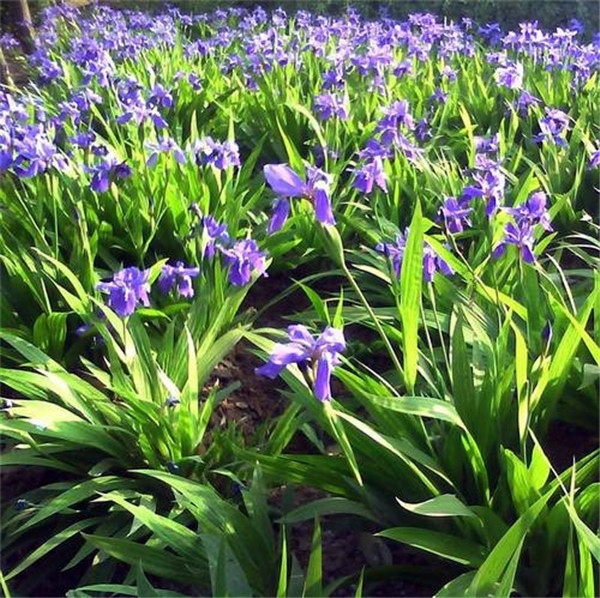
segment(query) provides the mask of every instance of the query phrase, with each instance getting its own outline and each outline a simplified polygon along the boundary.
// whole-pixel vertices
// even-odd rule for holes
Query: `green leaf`
[[[528,508],[510,528],[496,545],[479,568],[468,591],[470,596],[485,596],[494,591],[494,587],[501,579],[515,554],[520,553],[523,541],[535,521],[556,489],[557,485]]]
[[[462,517],[477,517],[477,515],[454,495],[444,494],[420,503],[407,503],[397,498],[396,499],[402,507],[415,514],[433,517],[451,517],[455,516]]]
[[[316,500],[301,506],[286,514],[281,518],[281,522],[285,524],[290,524],[327,515],[338,514],[350,514],[359,516],[374,521],[378,520],[369,509],[361,503],[353,501],[340,497],[330,497]]]
[[[202,558],[202,553],[199,549],[199,542],[196,534],[183,525],[166,517],[159,515],[143,505],[135,505],[127,501],[119,493],[114,492],[110,493],[102,493],[101,495],[117,504],[128,511],[154,534],[158,538],[168,546],[182,554],[191,562],[200,566],[204,562]]]
[[[318,518],[315,518],[314,528],[311,545],[311,550],[308,564],[304,590],[302,594],[303,597],[323,597],[322,572],[322,547],[321,526]]]
[[[381,407],[402,413],[416,415],[423,417],[428,417],[448,422],[466,430],[466,426],[458,414],[454,406],[447,402],[432,398],[412,396],[396,397],[383,397],[376,395],[368,395],[368,400]]]
[[[281,541],[280,560],[281,558],[276,597],[279,598],[285,598],[287,594],[288,576],[287,570],[288,568],[287,542],[285,526],[282,526],[281,537]]]
[[[418,356],[418,331],[420,318],[421,292],[423,273],[423,238],[424,230],[420,202],[417,201],[410,227],[402,262],[401,279],[400,283],[401,297],[400,311],[403,330],[404,367],[405,381],[408,391],[413,392],[417,376]]]
[[[435,594],[434,598],[457,598],[467,595],[467,591],[475,575],[476,571],[471,571],[462,574],[445,585]]]
[[[484,562],[486,554],[485,550],[482,546],[463,538],[435,531],[420,528],[404,527],[395,527],[378,532],[377,536],[385,537],[432,553],[450,560],[473,567],[477,567]]]
[[[31,566],[48,553],[85,529],[99,523],[102,519],[98,517],[76,522],[70,526],[66,527],[54,535],[32,552],[25,558],[19,562],[19,564],[6,575],[6,580],[10,580]]]
[[[187,559],[170,554],[162,548],[152,547],[132,541],[119,538],[103,537],[95,535],[83,534],[84,538],[98,549],[117,559],[133,566],[141,562],[145,570],[151,574],[160,577],[176,581],[180,583],[197,584],[201,581],[206,581],[201,572],[191,569]]]
[[[452,384],[453,396],[457,411],[468,421],[474,419],[468,414],[476,414],[478,409],[477,396],[473,380],[473,375],[470,363],[471,361],[467,352],[467,348],[463,334],[463,319],[462,312],[459,312],[452,337]]]

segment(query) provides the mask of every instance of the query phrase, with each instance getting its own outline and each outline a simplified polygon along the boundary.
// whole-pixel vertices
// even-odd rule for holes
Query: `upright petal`
[[[315,342],[310,332],[306,326],[298,324],[288,326],[287,330],[290,341],[297,343],[303,343],[309,346],[313,346]]]
[[[301,197],[305,192],[305,183],[290,167],[285,164],[270,164],[264,166],[263,170],[266,181],[277,194],[286,197]]]
[[[317,341],[317,347],[326,349],[328,352],[339,353],[344,351],[346,347],[345,339],[342,330],[328,326],[322,333]]]

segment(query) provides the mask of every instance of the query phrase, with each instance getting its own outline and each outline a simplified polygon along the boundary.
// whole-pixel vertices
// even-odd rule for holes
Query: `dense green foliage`
[[[415,580],[437,596],[596,596],[599,585],[598,387],[600,359],[599,124],[599,47],[572,30],[545,34],[531,23],[512,33],[438,22],[430,15],[368,22],[352,11],[336,17],[234,10],[191,17],[176,9],[154,15],[101,8],[78,10],[58,6],[44,12],[27,88],[0,91],[0,318],[2,469],[51,472],[19,496],[3,495],[1,587],[6,595],[39,595],[58,570],[69,596],[281,596],[366,595],[387,581]],[[259,400],[281,403],[281,411],[244,436],[237,421],[219,422],[218,406],[237,392],[257,388],[251,379],[232,380],[218,369],[241,346],[274,381]],[[362,559],[351,574],[327,581],[322,573],[328,554],[322,528],[332,523],[361,538]],[[581,448],[561,458],[555,430],[576,430]],[[309,525],[312,538],[307,558],[295,552],[294,540]],[[415,566],[403,564],[397,546],[426,555]],[[317,490],[320,498],[298,505],[293,498],[299,488]],[[281,316],[292,325],[286,333],[272,324]],[[444,2],[448,14],[467,9]]]

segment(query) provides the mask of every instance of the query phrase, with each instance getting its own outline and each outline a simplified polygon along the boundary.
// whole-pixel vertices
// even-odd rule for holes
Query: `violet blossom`
[[[302,325],[293,325],[288,327],[289,342],[285,344],[281,343],[275,343],[267,363],[255,370],[257,374],[274,379],[289,365],[295,363],[305,372],[311,383],[316,397],[321,401],[327,401],[331,400],[330,378],[334,368],[340,361],[339,354],[345,350],[346,345],[342,330],[328,326],[316,340],[306,327]]]
[[[149,306],[149,298],[150,286],[148,282],[149,270],[140,270],[136,267],[129,267],[114,273],[112,282],[101,282],[95,287],[100,291],[109,293],[108,302],[109,306],[121,317],[128,316],[134,312],[139,303],[145,306]]]
[[[274,205],[274,210],[269,227],[269,234],[280,230],[286,222],[289,211],[289,203],[287,198],[301,198],[308,199],[313,205],[317,221],[326,225],[331,225],[335,224],[329,193],[329,189],[331,182],[331,176],[315,167],[306,164],[307,176],[307,182],[303,181],[298,174],[285,164],[267,164],[263,170],[266,181],[273,190],[279,196]]]

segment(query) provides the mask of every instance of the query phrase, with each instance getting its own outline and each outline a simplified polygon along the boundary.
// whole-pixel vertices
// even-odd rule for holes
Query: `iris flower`
[[[267,363],[255,370],[257,374],[274,379],[290,364],[294,363],[299,364],[302,370],[306,372],[313,386],[315,396],[322,401],[327,401],[331,399],[330,379],[334,367],[339,364],[339,354],[345,350],[345,339],[341,330],[331,327],[327,327],[318,338],[314,338],[306,327],[302,325],[293,325],[288,327],[289,342],[285,344],[279,343],[275,344]]]
[[[192,279],[198,276],[200,272],[200,268],[185,267],[183,262],[179,261],[175,266],[164,265],[158,281],[159,288],[163,294],[168,294],[175,285],[177,292],[180,296],[190,298],[194,296],[194,290],[192,284]]]
[[[382,253],[390,259],[397,278],[400,279],[403,259],[409,230],[407,228],[404,233],[398,234],[394,243],[380,243],[376,245],[375,249]],[[439,271],[448,276],[454,274],[454,271],[448,263],[435,253],[432,247],[425,241],[423,243],[423,272],[425,282],[432,282],[435,272]]]
[[[229,274],[229,279],[232,285],[243,286],[250,282],[252,271],[256,271],[259,274],[266,276],[266,254],[259,251],[258,245],[255,240],[247,239],[235,243],[231,249],[220,248],[222,254],[224,255],[226,263],[231,266]]]
[[[493,257],[497,258],[503,255],[506,249],[506,244],[512,244],[519,248],[521,258],[527,263],[531,264],[535,263],[535,257],[533,253],[533,249],[535,241],[534,230],[531,224],[525,221],[515,224],[509,222],[506,226],[503,240],[495,247],[492,253]]]
[[[149,306],[149,301],[148,294],[150,290],[150,286],[148,282],[149,270],[140,270],[135,267],[129,267],[114,273],[112,282],[106,282],[100,283],[95,287],[100,291],[109,293],[108,302],[109,306],[121,317],[127,316],[133,313],[140,302],[145,306]]]
[[[313,203],[317,220],[321,223],[327,225],[335,224],[329,193],[329,188],[331,176],[318,169],[307,164],[307,182],[303,181],[298,174],[285,164],[270,164],[264,166],[264,175],[268,184],[279,197],[274,206],[274,211],[269,225],[268,234],[276,232],[282,228],[286,221],[289,213],[289,203],[287,198],[305,198]]]

